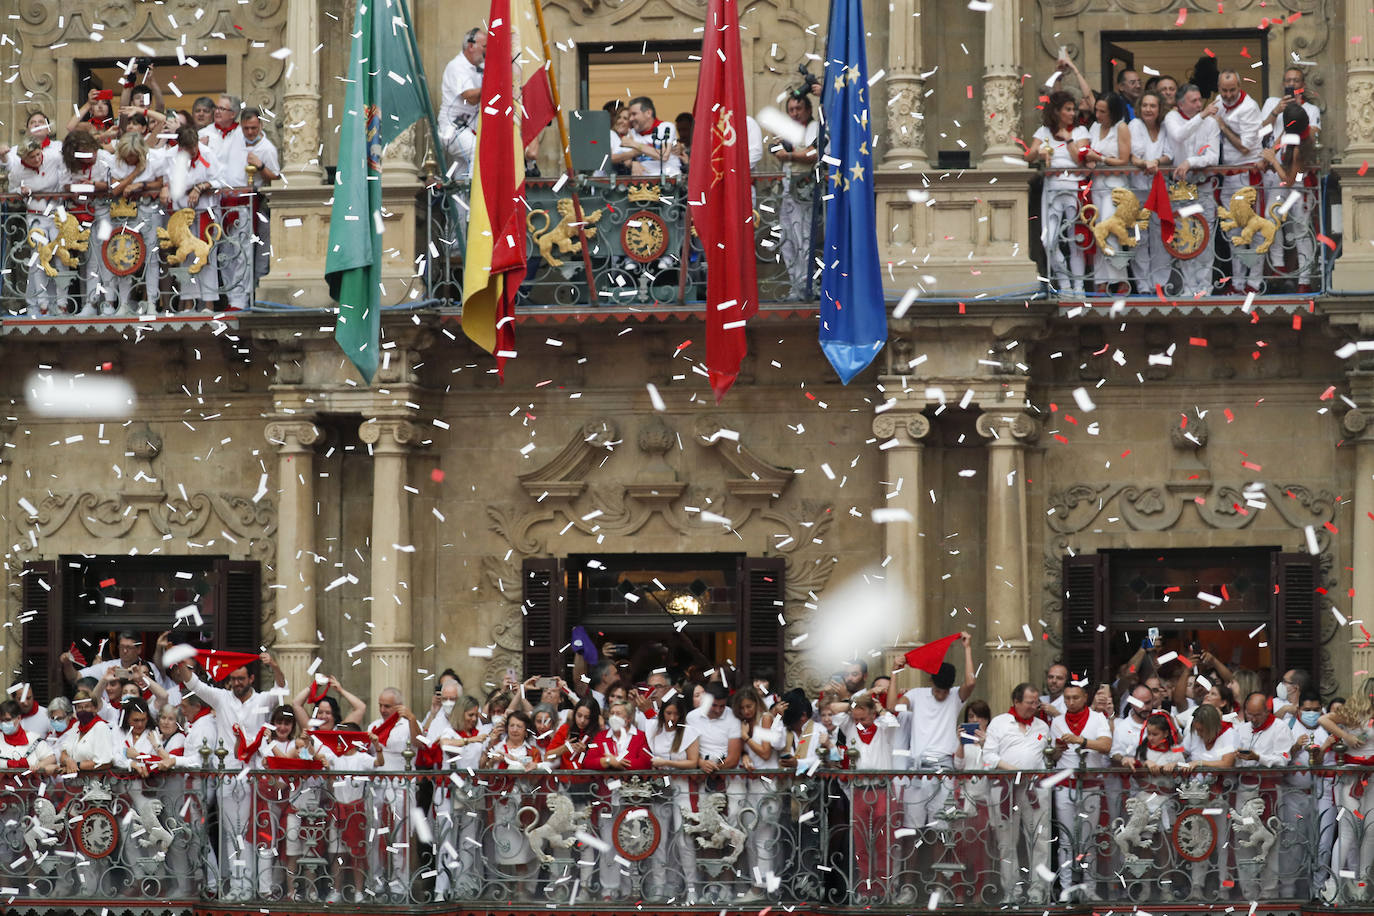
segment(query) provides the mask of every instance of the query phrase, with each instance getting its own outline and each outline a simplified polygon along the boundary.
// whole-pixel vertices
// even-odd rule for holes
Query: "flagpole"
[[[576,185],[575,174],[571,155],[569,133],[564,117],[560,94],[553,71],[553,58],[541,0],[532,0],[535,11],[543,49],[546,76],[549,82],[551,96],[555,109],[555,118],[558,128],[561,148],[577,225],[577,232],[592,305],[599,304],[595,280],[590,259],[589,246],[584,232],[585,220]]]
[[[417,75],[422,93],[427,100],[432,98],[416,42],[414,27],[409,11],[407,0],[396,0],[401,10],[413,63],[413,72]],[[437,121],[432,105],[426,106],[427,120],[430,127],[432,150],[439,168],[439,175],[443,176],[447,174],[446,157],[439,137]]]

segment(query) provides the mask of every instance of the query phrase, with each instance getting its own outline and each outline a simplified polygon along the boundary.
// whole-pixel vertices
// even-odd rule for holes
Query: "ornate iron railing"
[[[1106,901],[1119,906],[1261,901],[1321,907],[1362,901],[1374,875],[1374,844],[1367,841],[1366,769],[1205,770],[1165,776],[1116,771],[879,773],[822,770],[812,776],[762,771],[732,773],[477,771],[371,773],[185,770],[140,779],[112,774],[50,779],[13,774],[0,790],[0,888],[20,903],[78,908],[110,901],[201,901],[276,909],[296,903],[350,903],[401,910],[463,906],[492,909],[662,905],[760,909],[765,905],[916,910],[1075,909]]]
[[[519,306],[640,307],[702,302],[705,294],[706,268],[698,237],[693,232],[686,179],[632,178],[603,179],[581,176],[573,183],[548,179],[527,179],[527,278],[520,288]],[[755,175],[754,181],[755,255],[761,301],[814,299],[812,227],[820,217],[812,174],[799,175]],[[460,304],[467,228],[467,184],[430,188],[425,227],[428,254],[426,270],[429,299]],[[576,189],[584,218],[578,221],[571,197]]]
[[[88,317],[136,318],[191,310],[218,311],[248,308],[266,259],[266,241],[256,245],[253,236],[266,237],[255,210],[261,196],[250,188],[219,192],[215,205],[205,214],[188,208],[169,213],[154,197],[120,199],[90,194],[0,195],[0,312],[6,317],[43,318]]]
[[[1195,299],[1204,296],[1311,296],[1327,290],[1336,244],[1327,226],[1323,184],[1319,181],[1293,186],[1279,186],[1276,175],[1214,167],[1189,173],[1189,180],[1167,180],[1175,220],[1173,238],[1164,241],[1160,218],[1147,208],[1153,180],[1139,169],[1102,169],[1084,170],[1045,169],[1038,201],[1032,201],[1044,254],[1039,265],[1049,290],[1063,299],[1152,297]]]

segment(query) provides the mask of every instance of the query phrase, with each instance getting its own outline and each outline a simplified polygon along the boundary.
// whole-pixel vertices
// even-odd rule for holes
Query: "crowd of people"
[[[197,98],[189,111],[166,107],[153,65],[134,59],[123,76],[117,104],[111,90],[91,89],[59,139],[50,118],[39,109],[27,112],[24,136],[13,146],[0,145],[10,192],[26,223],[19,248],[6,254],[7,283],[17,290],[22,280],[29,317],[154,315],[162,311],[241,309],[249,304],[255,280],[270,269],[270,217],[264,197],[253,192],[281,176],[277,148],[264,133],[262,112],[231,95]],[[160,234],[183,210],[192,212],[184,230],[210,245],[207,254],[193,254],[181,261],[174,289],[164,268]],[[141,243],[142,265],[133,253]]]
[[[889,676],[852,661],[819,690],[781,689],[770,674],[676,666],[667,650],[630,660],[617,646],[579,647],[570,676],[508,674],[500,688],[472,697],[452,670],[439,674],[421,710],[391,686],[376,693],[377,716],[336,678],[314,672],[306,685],[289,685],[274,658],[178,647],[163,633],[149,653],[135,633],[120,633],[106,660],[87,665],[73,650],[60,658],[71,692],[41,707],[22,683],[0,707],[0,753],[15,778],[101,781],[142,825],[124,835],[118,861],[134,861],[162,833],[161,862],[188,884],[203,857],[206,891],[233,899],[417,900],[509,895],[509,899],[641,899],[715,902],[828,896],[865,902],[910,903],[933,892],[1016,904],[1101,898],[1122,881],[1184,895],[1303,897],[1368,883],[1374,849],[1360,823],[1374,810],[1360,769],[1343,776],[1337,767],[1374,765],[1374,715],[1368,695],[1324,703],[1305,671],[1290,670],[1271,691],[1256,672],[1232,668],[1198,647],[1165,653],[1147,642],[1109,684],[1077,679],[1060,663],[1047,669],[1044,687],[1020,683],[999,716],[978,696],[971,640],[962,633],[962,670],[946,660],[925,685],[898,692]],[[945,854],[957,855],[961,879],[936,888]],[[29,868],[39,869],[55,855],[40,829]],[[274,686],[259,692],[259,667]]]
[[[1119,72],[1113,93],[1095,94],[1070,59],[1062,58],[1053,90],[1041,99],[1042,124],[1025,150],[1025,158],[1046,168],[1041,207],[1041,233],[1053,285],[1063,296],[1176,294],[1191,297],[1221,293],[1312,292],[1321,277],[1315,230],[1316,144],[1321,125],[1319,109],[1307,99],[1304,70],[1294,65],[1283,72],[1283,93],[1261,103],[1246,92],[1239,72],[1227,69],[1182,85],[1168,74],[1142,81],[1139,72],[1128,68]],[[1170,253],[1168,234],[1156,213],[1145,230],[1126,225],[1129,239],[1093,236],[1092,225],[1110,220],[1119,208],[1118,189],[1129,189],[1143,206],[1161,209],[1153,196],[1158,176],[1164,176],[1179,217],[1203,220],[1211,237]],[[1248,206],[1260,217],[1277,224],[1277,238],[1257,234],[1232,212],[1234,196],[1246,188],[1253,197]],[[1077,78],[1079,94],[1061,85],[1070,74]],[[1217,259],[1218,237],[1229,240],[1218,247],[1230,262]]]

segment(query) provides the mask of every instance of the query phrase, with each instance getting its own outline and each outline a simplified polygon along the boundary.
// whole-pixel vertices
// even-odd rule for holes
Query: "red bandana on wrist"
[[[1065,712],[1064,715],[1065,722],[1074,735],[1081,736],[1084,728],[1089,718],[1091,710],[1086,707],[1077,713],[1071,712]]]

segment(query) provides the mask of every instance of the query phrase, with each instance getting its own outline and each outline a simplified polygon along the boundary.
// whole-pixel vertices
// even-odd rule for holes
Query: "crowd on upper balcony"
[[[1212,57],[1200,59],[1189,82],[1181,83],[1170,75],[1157,75],[1142,83],[1139,71],[1127,68],[1118,73],[1113,93],[1096,94],[1071,60],[1062,55],[1050,93],[1039,97],[1043,124],[1026,147],[1025,157],[1045,167],[1040,219],[1050,281],[1062,297],[1090,295],[1245,295],[1264,292],[1312,293],[1320,280],[1323,253],[1317,245],[1319,209],[1316,144],[1320,129],[1320,110],[1307,99],[1305,69],[1293,65],[1283,72],[1283,93],[1260,102],[1248,94],[1242,76],[1234,69],[1218,70]],[[1165,209],[1173,209],[1172,228],[1160,216]],[[1071,76],[1077,84],[1077,96],[1064,84]]]
[[[278,151],[263,129],[263,113],[228,94],[197,97],[190,111],[167,107],[152,63],[134,58],[124,72],[117,106],[113,91],[91,88],[59,139],[45,111],[27,111],[24,136],[12,146],[0,145],[13,202],[5,218],[23,221],[22,232],[5,232],[6,289],[23,295],[29,317],[155,315],[165,301],[169,311],[240,309],[248,306],[255,281],[270,268],[270,220],[265,200],[253,192],[281,176]],[[207,245],[202,251],[187,236]]]
[[[452,670],[439,674],[423,708],[408,706],[400,688],[382,687],[370,722],[367,702],[315,667],[307,684],[288,684],[273,656],[191,650],[163,634],[150,654],[135,633],[120,633],[109,658],[88,665],[74,647],[59,660],[72,692],[41,707],[26,684],[16,684],[0,709],[0,755],[14,776],[58,773],[107,783],[104,793],[124,792],[141,826],[124,836],[129,861],[181,821],[215,831],[206,854],[213,892],[235,898],[420,899],[467,899],[504,893],[517,900],[575,880],[585,899],[696,900],[709,884],[736,900],[776,897],[779,881],[802,882],[810,849],[812,878],[860,902],[908,904],[942,886],[931,856],[956,855],[967,875],[958,893],[1015,904],[1102,898],[1123,882],[1146,882],[1171,899],[1315,896],[1338,881],[1363,888],[1374,868],[1374,847],[1364,826],[1374,807],[1362,768],[1374,765],[1374,717],[1368,692],[1324,704],[1306,671],[1288,670],[1271,690],[1264,673],[1231,667],[1197,644],[1169,652],[1147,639],[1110,682],[1092,682],[1051,664],[1043,686],[1019,684],[1001,715],[980,697],[970,637],[961,633],[963,664],[939,663],[927,686],[895,691],[891,676],[854,659],[819,690],[785,689],[766,671],[745,680],[733,666],[715,667],[694,647],[600,645],[574,631],[572,675],[508,670],[500,687],[472,698]],[[659,842],[634,846],[646,836],[633,822],[651,817]],[[272,690],[257,690],[257,665],[272,671]],[[831,780],[821,796],[790,780]],[[44,862],[44,833],[38,830],[32,868]],[[558,866],[545,842],[569,850]]]

